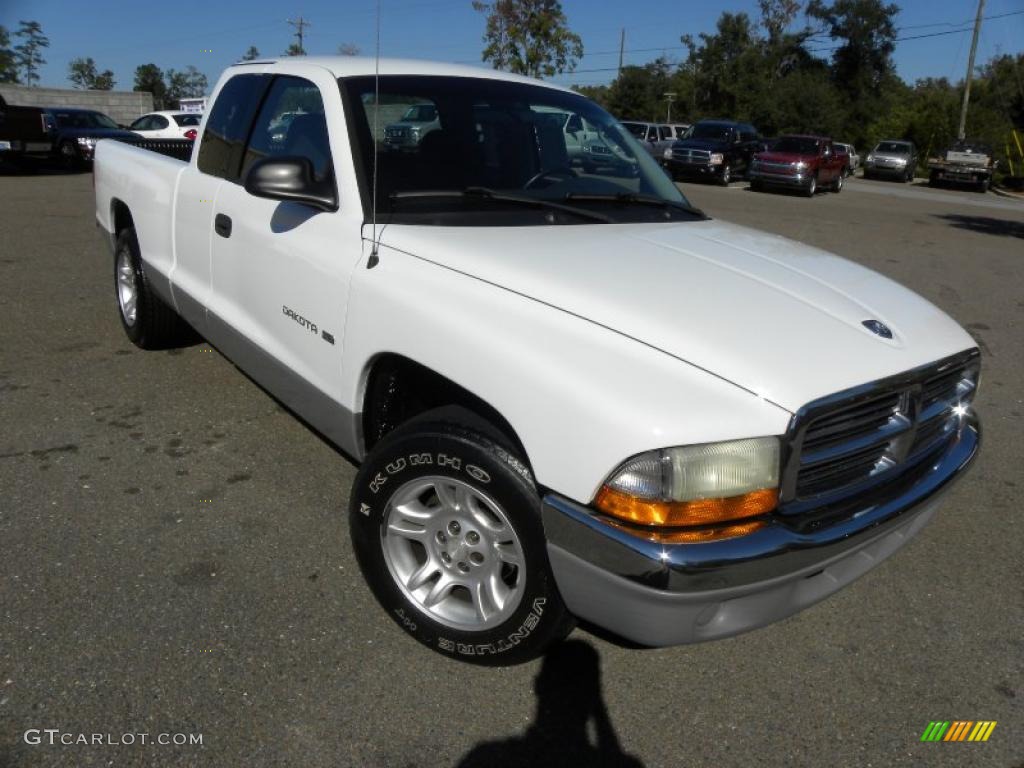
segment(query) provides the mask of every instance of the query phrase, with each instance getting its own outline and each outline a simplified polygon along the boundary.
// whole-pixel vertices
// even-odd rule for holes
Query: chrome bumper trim
[[[931,471],[913,478],[898,478],[836,508],[837,521],[802,526],[801,519],[774,514],[766,526],[749,535],[721,541],[693,544],[663,544],[643,538],[612,525],[587,507],[550,493],[543,499],[542,515],[549,548],[556,548],[594,566],[643,587],[680,594],[737,588],[781,578],[806,570],[820,568],[902,525],[926,508],[959,477],[975,458],[980,444],[980,427],[973,414],[966,416],[957,437],[934,459]]]

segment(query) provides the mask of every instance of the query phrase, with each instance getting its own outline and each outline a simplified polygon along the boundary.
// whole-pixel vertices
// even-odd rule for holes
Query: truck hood
[[[922,365],[974,346],[972,338],[937,307],[886,277],[832,254],[780,237],[719,221],[662,224],[571,225],[509,228],[388,225],[382,232],[383,244],[583,318],[708,371],[792,412],[819,397]],[[891,340],[875,335],[862,321],[875,319],[892,330]],[[543,344],[544,328],[530,330]]]
[[[767,162],[783,164],[790,164],[802,161],[806,163],[809,163],[816,159],[816,155],[806,155],[794,153],[767,151],[759,153],[755,156],[757,160]]]
[[[704,139],[691,139],[677,140],[672,146],[675,149],[692,149],[705,150],[715,152],[722,152],[732,146],[729,142],[723,141]]]

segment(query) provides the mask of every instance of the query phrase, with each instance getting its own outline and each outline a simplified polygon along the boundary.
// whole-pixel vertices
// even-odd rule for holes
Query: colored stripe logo
[[[996,721],[933,721],[928,724],[920,739],[923,742],[936,742],[940,741],[955,742],[969,741],[974,742],[988,741],[997,723]]]

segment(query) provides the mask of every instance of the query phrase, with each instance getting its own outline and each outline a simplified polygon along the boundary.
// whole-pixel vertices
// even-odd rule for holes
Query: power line
[[[300,15],[297,20],[286,20],[288,24],[289,24],[296,28],[295,36],[298,40],[298,50],[301,54],[305,54],[305,50],[303,45],[304,29],[306,27],[312,26],[310,22],[306,20]]]

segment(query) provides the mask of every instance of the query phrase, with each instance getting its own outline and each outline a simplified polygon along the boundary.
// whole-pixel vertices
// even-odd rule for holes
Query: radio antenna
[[[372,234],[371,253],[367,263],[367,268],[373,268],[379,261],[377,232],[378,162],[378,155],[377,140],[379,125],[379,101],[380,91],[379,84],[380,56],[381,0],[376,1],[375,79],[374,84],[375,88],[372,139],[373,163],[371,189],[371,204]]]

